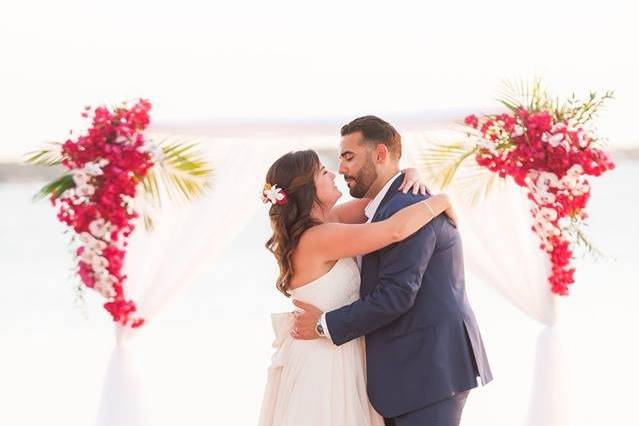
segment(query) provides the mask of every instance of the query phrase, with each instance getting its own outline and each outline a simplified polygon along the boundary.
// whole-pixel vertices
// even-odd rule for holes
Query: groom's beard
[[[372,159],[368,159],[367,163],[359,170],[356,176],[344,175],[344,179],[350,179],[354,186],[349,186],[349,192],[352,197],[357,198],[363,198],[367,193],[372,185],[376,180],[378,176]]]

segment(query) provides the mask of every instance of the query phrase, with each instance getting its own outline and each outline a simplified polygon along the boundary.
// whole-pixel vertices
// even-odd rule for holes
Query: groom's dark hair
[[[371,145],[384,144],[392,155],[398,160],[401,156],[401,136],[392,125],[378,117],[371,115],[358,117],[341,128],[341,136],[343,136],[358,132],[362,133],[364,142]]]

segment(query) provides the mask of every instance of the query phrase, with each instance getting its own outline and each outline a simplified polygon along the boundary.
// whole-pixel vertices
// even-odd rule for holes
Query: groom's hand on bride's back
[[[320,319],[322,312],[314,306],[297,300],[293,300],[293,304],[302,310],[293,312],[295,320],[291,332],[291,336],[296,339],[301,340],[311,340],[320,338],[316,329],[317,323]]]

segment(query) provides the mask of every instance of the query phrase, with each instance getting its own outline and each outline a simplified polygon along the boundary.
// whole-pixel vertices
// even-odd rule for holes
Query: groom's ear
[[[387,146],[384,144],[378,143],[375,147],[375,159],[377,163],[384,163],[389,157],[390,153]]]

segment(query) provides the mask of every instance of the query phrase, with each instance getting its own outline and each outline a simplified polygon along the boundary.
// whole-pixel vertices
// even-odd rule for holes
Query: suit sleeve
[[[387,247],[380,252],[380,266],[377,286],[375,290],[356,302],[326,314],[326,322],[333,344],[340,345],[376,330],[388,324],[406,312],[413,306],[417,293],[421,286],[423,277],[429,261],[435,249],[436,239],[434,228],[437,221],[433,220],[407,239]]]

